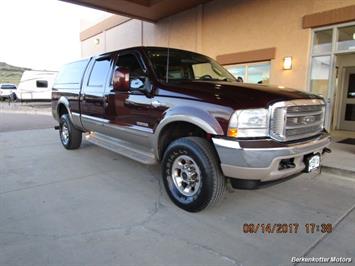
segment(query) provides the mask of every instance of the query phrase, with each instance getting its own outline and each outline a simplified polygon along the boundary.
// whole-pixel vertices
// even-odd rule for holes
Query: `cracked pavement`
[[[85,142],[79,150],[67,151],[61,146],[57,132],[52,128],[0,133],[0,265],[196,265],[291,265],[291,257],[306,254],[310,256],[339,256],[355,258],[355,182],[329,175],[304,175],[256,190],[235,190],[226,192],[224,199],[218,206],[196,214],[187,213],[174,206],[169,200],[162,187],[159,166],[146,166]],[[250,234],[243,233],[243,223],[300,223],[298,234],[264,234],[260,233]],[[307,234],[304,228],[305,223],[333,223],[338,222],[333,231],[326,236],[319,232]]]

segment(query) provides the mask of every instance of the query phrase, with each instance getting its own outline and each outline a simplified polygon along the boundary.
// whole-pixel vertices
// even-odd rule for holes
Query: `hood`
[[[252,84],[233,82],[195,81],[182,81],[180,82],[171,82],[160,87],[156,93],[160,96],[165,96],[182,98],[206,102],[230,107],[234,109],[263,108],[268,107],[269,105],[279,101],[288,101],[298,99],[320,99],[321,97],[315,95],[289,88],[280,88],[266,85]]]

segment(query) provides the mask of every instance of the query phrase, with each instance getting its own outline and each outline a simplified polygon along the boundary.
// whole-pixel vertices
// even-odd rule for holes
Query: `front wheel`
[[[176,140],[169,145],[164,155],[162,163],[162,170],[163,182],[168,195],[173,202],[179,207],[190,212],[197,212],[214,205],[222,198],[225,187],[225,179],[219,167],[216,154],[210,143],[205,139],[197,137],[186,137]]]
[[[59,126],[59,130],[60,138],[61,142],[66,149],[77,149],[80,147],[82,139],[82,132],[79,130],[75,128],[70,119],[68,114],[64,114],[60,117]]]

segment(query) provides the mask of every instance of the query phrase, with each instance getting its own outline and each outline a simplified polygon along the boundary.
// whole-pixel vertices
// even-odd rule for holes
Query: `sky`
[[[81,57],[80,37],[81,25],[87,25],[92,21],[93,23],[108,16],[108,13],[96,10],[55,0],[0,0],[0,62],[5,62],[11,65],[30,68],[38,70],[58,70],[63,64],[77,59]]]

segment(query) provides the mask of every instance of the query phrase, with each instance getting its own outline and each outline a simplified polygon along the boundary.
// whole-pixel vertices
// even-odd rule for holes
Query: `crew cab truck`
[[[160,163],[163,183],[170,198],[180,208],[192,212],[196,212],[214,204],[222,198],[227,178],[234,187],[244,183],[248,186],[319,169],[322,155],[329,150],[330,138],[324,127],[325,103],[321,97],[292,89],[280,89],[263,85],[246,84],[239,82],[226,70],[211,58],[200,54],[176,49],[155,47],[136,47],[108,53],[67,64],[60,72],[54,84],[52,92],[52,109],[54,118],[59,122],[60,141],[67,150],[80,148],[83,132],[89,141],[145,164],[153,164]]]

